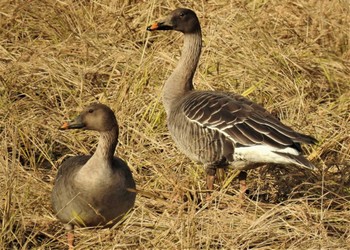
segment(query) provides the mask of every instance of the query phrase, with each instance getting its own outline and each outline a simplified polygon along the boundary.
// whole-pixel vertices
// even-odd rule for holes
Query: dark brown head
[[[148,31],[161,30],[174,30],[179,31],[183,33],[193,33],[200,32],[200,24],[195,12],[189,9],[181,8],[177,8],[168,15],[167,17],[160,21],[156,22],[148,27],[147,28]]]
[[[116,118],[113,111],[107,106],[103,104],[97,103],[93,103],[85,108],[75,119],[69,122],[65,122],[59,129],[82,129],[93,130],[101,132],[109,131],[113,129],[114,127],[118,126]]]

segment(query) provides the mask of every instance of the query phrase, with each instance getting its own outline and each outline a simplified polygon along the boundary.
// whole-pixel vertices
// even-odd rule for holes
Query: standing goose
[[[222,168],[230,165],[239,170],[245,170],[257,167],[264,163],[292,164],[311,169],[315,167],[302,155],[300,143],[314,144],[318,141],[310,136],[296,132],[291,128],[283,124],[261,106],[240,95],[233,93],[213,91],[202,91],[194,90],[193,83],[193,77],[200,57],[202,41],[201,28],[196,13],[189,9],[179,8],[173,11],[164,19],[149,26],[147,30],[151,31],[160,30],[175,30],[184,33],[184,43],[180,59],[177,66],[165,83],[162,95],[163,103],[167,116],[167,125],[173,139],[181,151],[193,160],[204,164],[207,172],[207,186],[209,190],[213,190],[216,168]],[[245,189],[245,172],[241,172],[241,196]]]
[[[134,205],[136,193],[134,192],[135,184],[132,174],[126,163],[120,158],[114,157],[114,153],[118,142],[118,124],[115,116],[113,112],[110,108],[103,104],[93,103],[85,108],[82,113],[70,122],[65,122],[59,129],[81,129],[94,130],[99,132],[100,136],[97,148],[93,155],[87,155],[71,157],[64,161],[60,167],[57,175],[52,193],[52,205],[55,213],[59,220],[65,224],[65,227],[68,231],[68,245],[71,250],[73,247],[73,231],[74,225],[85,226],[112,226],[121,219],[124,214],[128,212]]]

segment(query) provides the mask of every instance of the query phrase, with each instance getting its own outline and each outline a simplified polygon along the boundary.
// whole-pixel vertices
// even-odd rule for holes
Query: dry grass
[[[139,188],[147,193],[138,195],[135,208],[122,224],[110,230],[82,229],[77,230],[77,249],[285,249],[340,249],[349,247],[350,241],[350,114],[350,25],[349,3],[345,0],[333,1],[320,0],[246,1],[199,1],[195,3],[182,1],[92,1],[52,1],[44,0],[18,1],[2,0],[0,4],[0,84],[0,189],[1,249],[62,249],[66,247],[64,230],[52,213],[49,196],[58,164],[66,154],[85,154],[93,151],[96,141],[94,133],[76,132],[62,132],[57,129],[61,122],[77,113],[86,104],[98,100],[111,106],[116,112],[121,128],[120,143],[117,153],[129,163]],[[195,79],[198,89],[212,89],[233,91],[247,95],[278,116],[284,122],[305,133],[314,135],[321,143],[304,149],[318,168],[316,175],[294,167],[268,166],[249,172],[250,199],[240,206],[236,197],[237,181],[231,181],[234,172],[230,171],[221,189],[217,185],[216,202],[210,208],[196,205],[202,198],[201,190],[204,186],[204,168],[190,161],[176,149],[166,129],[164,112],[160,99],[161,86],[177,62],[182,42],[181,34],[171,32],[146,33],[146,25],[178,6],[185,6],[195,9],[202,23],[204,38],[203,53]]]

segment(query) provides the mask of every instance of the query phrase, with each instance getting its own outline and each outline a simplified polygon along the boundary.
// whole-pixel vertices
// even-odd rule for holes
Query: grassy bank
[[[108,104],[116,113],[121,131],[117,154],[128,162],[139,189],[145,191],[138,195],[135,207],[123,223],[110,230],[78,229],[76,233],[76,249],[251,249],[324,249],[347,248],[350,243],[350,69],[350,9],[348,1],[303,0],[261,1],[141,1],[55,1],[43,0],[19,1],[1,0],[0,5],[0,189],[1,249],[64,249],[66,237],[62,225],[56,220],[50,205],[50,194],[59,163],[68,155],[87,154],[93,152],[97,142],[94,133],[74,131],[62,132],[57,129],[63,121],[73,117],[87,104],[98,101]],[[182,35],[174,32],[147,33],[146,26],[180,6],[195,9],[200,19],[203,31],[203,52],[195,79],[197,89],[225,90],[240,93],[261,104],[287,124],[301,132],[315,136],[320,141],[317,145],[305,148],[305,152],[317,167],[315,175],[300,168],[271,165],[250,171],[248,177],[249,198],[241,205],[236,196],[239,181],[231,179],[235,171],[228,171],[226,179],[214,192],[217,202],[210,207],[196,205],[202,198],[205,185],[204,170],[202,166],[192,162],[178,151],[168,133],[160,95],[163,83],[177,63],[182,45]]]

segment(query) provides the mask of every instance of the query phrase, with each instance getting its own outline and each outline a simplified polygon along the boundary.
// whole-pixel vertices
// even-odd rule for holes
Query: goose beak
[[[64,122],[60,127],[60,128],[58,129],[63,130],[69,129],[69,123],[68,122]]]
[[[156,22],[149,26],[147,28],[148,31],[163,30],[171,30],[173,29],[173,25],[171,25],[167,20],[163,20],[165,21]]]
[[[61,130],[72,129],[77,129],[84,128],[85,126],[85,125],[82,121],[81,116],[76,117],[74,120],[68,122],[64,122],[60,127],[59,129]]]
[[[158,29],[159,28],[159,24],[156,22],[151,25],[147,27],[147,31],[153,31]]]

